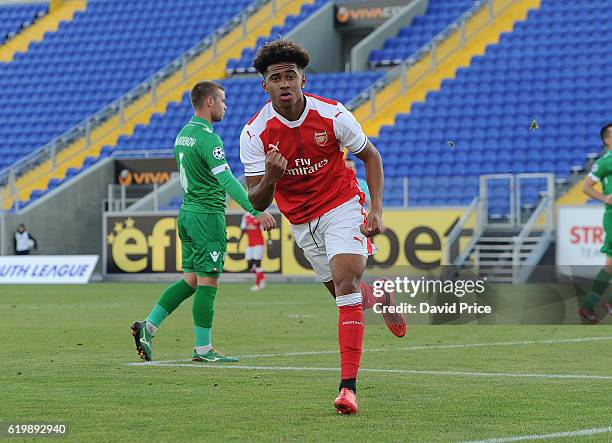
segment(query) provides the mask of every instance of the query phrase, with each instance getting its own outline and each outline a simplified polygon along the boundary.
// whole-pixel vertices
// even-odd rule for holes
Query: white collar
[[[305,94],[303,94],[305,99],[305,107],[303,112],[298,119],[293,121],[289,121],[275,110],[271,101],[270,104],[273,115],[275,116],[286,126],[293,128],[300,126],[302,124],[311,108],[311,103],[309,97]]]

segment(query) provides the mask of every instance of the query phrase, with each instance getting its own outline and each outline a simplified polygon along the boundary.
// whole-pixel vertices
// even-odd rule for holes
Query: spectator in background
[[[369,206],[370,202],[370,196],[368,186],[366,180],[362,178],[357,177],[357,181],[359,186],[365,195],[366,200],[363,207]],[[346,158],[345,161],[345,165],[350,169],[357,175],[356,167],[354,160]]]
[[[25,226],[22,222],[18,227],[18,228],[14,235],[14,247],[16,255],[29,255],[31,249],[36,249],[37,245],[36,241],[32,235],[27,231]]]

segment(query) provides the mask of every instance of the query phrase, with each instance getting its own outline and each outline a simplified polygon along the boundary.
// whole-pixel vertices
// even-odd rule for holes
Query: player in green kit
[[[612,277],[612,122],[602,128],[600,134],[601,140],[607,148],[607,152],[597,160],[583,185],[583,192],[590,197],[605,203],[605,211],[603,221],[604,230],[606,234],[604,244],[601,250],[606,256],[605,266],[599,271],[583,305],[578,311],[580,316],[591,323],[599,323],[593,307],[605,292]],[[612,315],[612,295],[602,304],[608,315]],[[597,182],[601,182],[603,193],[597,191],[594,187]]]
[[[193,361],[214,362],[234,362],[239,360],[216,351],[212,348],[211,335],[218,278],[223,269],[227,241],[225,215],[227,193],[246,211],[255,216],[265,230],[273,229],[277,223],[269,213],[256,211],[251,204],[243,187],[233,175],[226,161],[222,139],[213,131],[212,123],[222,121],[226,109],[224,89],[219,84],[205,81],[196,84],[191,91],[191,100],[195,114],[179,133],[175,141],[174,152],[179,172],[179,178],[183,193],[183,203],[177,219],[178,231],[182,246],[183,278],[166,289],[146,319],[134,322],[131,327],[138,354],[145,361],[152,360],[152,340],[165,318],[169,315],[184,301],[194,294],[193,311],[195,346],[192,357]]]

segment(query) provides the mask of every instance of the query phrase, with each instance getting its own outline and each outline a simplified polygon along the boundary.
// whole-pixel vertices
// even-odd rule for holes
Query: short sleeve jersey
[[[178,168],[180,182],[183,192],[183,203],[182,208],[189,211],[203,213],[224,213],[226,206],[226,193],[215,176],[220,173],[229,169],[224,151],[223,143],[220,137],[214,132],[210,123],[204,119],[194,116],[187,125],[182,128],[175,140],[174,153]]]
[[[264,241],[261,224],[256,217],[248,213],[243,216],[241,223],[241,228],[246,234],[248,238],[248,246],[256,246],[263,245]]]
[[[612,182],[611,178],[612,174],[612,153],[608,151],[594,163],[588,177],[597,182],[601,181],[604,196],[612,194]],[[606,204],[606,210],[612,210],[612,205]]]
[[[271,102],[266,103],[263,107],[244,127],[240,139],[240,157],[245,169],[245,176],[256,176],[265,174],[265,157],[268,150],[276,149],[289,161],[284,175],[276,185],[275,198],[279,209],[292,224],[302,224],[315,219],[358,195],[364,204],[364,197],[357,183],[354,172],[345,166],[343,155],[343,147],[356,154],[365,149],[367,138],[359,124],[351,113],[339,102],[305,93],[306,101],[305,110],[298,120],[289,121],[275,111]]]

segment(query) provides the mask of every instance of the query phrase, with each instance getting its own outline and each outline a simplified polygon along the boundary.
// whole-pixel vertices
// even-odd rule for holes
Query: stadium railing
[[[482,233],[484,223],[482,218],[484,214],[482,200],[480,196],[476,196],[472,201],[464,213],[449,233],[443,249],[442,263],[445,265],[457,266],[465,261],[471,250],[475,245]],[[460,241],[461,235],[466,226],[471,220],[475,220],[474,223],[475,226],[473,234],[469,242],[464,249],[455,257],[452,252],[459,249],[457,243]]]
[[[186,51],[163,68],[99,111],[63,133],[55,139],[28,155],[18,160],[10,166],[0,171],[0,188],[8,188],[13,201],[18,201],[18,190],[15,185],[18,178],[45,162],[50,161],[50,170],[54,171],[58,163],[57,157],[59,152],[78,140],[84,139],[84,147],[76,155],[87,150],[92,144],[91,134],[93,130],[114,117],[118,117],[121,125],[125,124],[126,118],[125,111],[127,107],[151,92],[152,100],[151,105],[156,105],[158,98],[156,92],[158,87],[162,81],[177,73],[182,71],[182,82],[187,81],[187,64],[209,49],[213,52],[213,60],[218,54],[219,40],[242,25],[241,39],[248,35],[247,19],[267,5],[271,5],[270,14],[265,16],[259,25],[275,15],[279,6],[291,0],[256,0],[219,28],[212,34]],[[104,133],[100,138],[109,135]]]
[[[480,176],[480,191],[450,232],[443,249],[443,264],[451,266],[451,272],[457,272],[471,256],[473,269],[478,270],[482,259],[479,255],[480,249],[491,249],[491,244],[479,245],[480,240],[485,232],[497,232],[495,239],[506,241],[509,246],[499,245],[499,252],[507,255],[511,260],[510,264],[512,273],[510,281],[516,283],[526,281],[537,262],[545,252],[553,238],[554,230],[554,218],[555,184],[554,175],[549,173],[522,173],[518,174],[489,174]],[[500,183],[503,190],[503,199],[507,199],[507,212],[503,218],[491,217],[490,197],[500,203],[499,194],[496,199],[494,194],[500,189]],[[540,187],[537,203],[532,206],[527,196],[527,203],[522,193],[531,184]],[[473,225],[473,233],[469,242],[461,249],[458,243],[461,239],[461,234],[469,224]]]
[[[475,36],[483,29],[488,26],[516,0],[480,0],[468,11],[463,14],[430,41],[403,62],[389,71],[384,77],[373,84],[359,94],[345,106],[352,111],[366,102],[370,101],[370,111],[367,120],[373,117],[379,109],[386,105],[395,98],[397,94],[385,94],[385,97],[380,97],[377,93],[397,80],[400,84],[397,93],[405,94],[409,88],[436,69],[437,66],[460,50]],[[486,8],[486,20],[472,20],[479,13]]]
[[[512,280],[514,284],[524,283],[527,279],[536,265],[538,260],[553,239],[553,222],[554,199],[549,196],[545,196],[540,201],[538,205],[527,222],[513,241],[512,261],[513,265]],[[525,245],[538,225],[544,225],[540,227],[542,233],[536,246],[526,259],[527,260],[523,260],[523,249]]]

